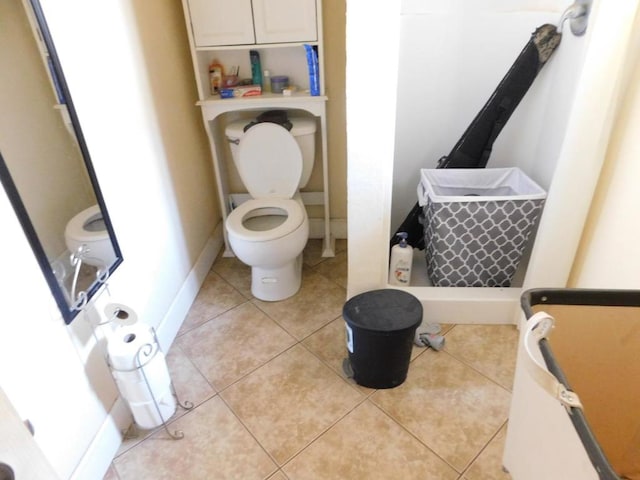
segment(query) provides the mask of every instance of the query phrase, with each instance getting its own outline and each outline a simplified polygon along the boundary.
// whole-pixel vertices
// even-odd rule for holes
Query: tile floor
[[[179,409],[171,421],[169,430],[184,432],[184,439],[173,441],[163,429],[139,433],[138,437],[125,440],[105,478],[109,480],[172,479],[259,479],[282,480],[378,479],[481,480],[510,478],[502,471],[501,464],[517,341],[515,326],[446,325],[446,348],[442,351],[414,347],[408,378],[402,386],[386,390],[373,390],[357,385],[342,374],[341,363],[346,354],[345,333],[341,312],[346,293],[346,241],[338,241],[336,258],[320,258],[320,241],[311,240],[304,253],[303,285],[297,296],[278,303],[265,303],[250,296],[250,270],[232,258],[217,259],[167,356],[172,376],[179,398],[196,404],[189,412]]]

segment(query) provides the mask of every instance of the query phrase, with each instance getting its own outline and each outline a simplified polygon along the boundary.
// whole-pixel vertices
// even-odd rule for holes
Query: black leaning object
[[[483,168],[487,165],[495,140],[545,64],[560,43],[561,37],[555,25],[545,24],[537,28],[507,73],[489,99],[465,131],[448,156],[440,158],[436,168]],[[408,234],[407,242],[413,247],[421,250],[425,249],[423,229],[421,222],[422,209],[417,202],[395,233],[405,232]],[[396,233],[390,240],[390,247],[398,243]]]

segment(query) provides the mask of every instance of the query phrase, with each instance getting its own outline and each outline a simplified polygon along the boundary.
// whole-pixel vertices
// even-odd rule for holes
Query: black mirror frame
[[[63,96],[91,184],[113,247],[116,258],[115,262],[109,267],[109,276],[124,261],[115,234],[97,179],[80,125],[55,47],[42,10],[38,0],[29,0],[36,18],[43,41],[47,49],[51,62],[52,73]],[[66,324],[70,324],[80,311],[77,305],[69,305],[66,297],[56,278],[39,238],[5,162],[0,152],[0,180],[12,205],[60,311]],[[100,281],[95,281],[86,293],[87,302],[102,286]]]

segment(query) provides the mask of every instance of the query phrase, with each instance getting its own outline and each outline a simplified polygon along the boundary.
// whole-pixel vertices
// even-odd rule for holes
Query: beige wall
[[[638,184],[640,177],[640,144],[638,133],[640,129],[640,51],[637,47],[640,43],[640,18],[635,17],[635,38],[632,42],[633,47],[629,52],[627,77],[621,81],[622,96],[621,107],[614,123],[609,145],[592,204],[568,284],[571,287],[640,289],[640,224],[638,220],[640,209],[640,198]]]
[[[329,159],[329,185],[331,218],[347,219],[347,185],[346,173],[347,169],[346,148],[346,82],[345,78],[346,58],[345,33],[346,25],[346,0],[323,0],[323,24],[326,92],[329,99],[327,106],[328,149]]]
[[[167,156],[167,165],[176,199],[183,230],[190,232],[185,237],[191,260],[195,260],[216,224],[221,220],[208,141],[202,122],[199,108],[194,105],[198,98],[191,60],[181,2],[177,0],[166,0],[150,2],[143,0],[132,1],[154,106],[162,139]]]

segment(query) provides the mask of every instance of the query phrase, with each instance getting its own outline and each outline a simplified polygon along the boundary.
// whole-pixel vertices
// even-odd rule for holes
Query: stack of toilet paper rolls
[[[164,355],[159,346],[151,329],[143,323],[136,323],[132,325],[120,326],[113,331],[107,342],[107,352],[110,365],[119,391],[128,404],[136,423],[140,428],[147,429],[154,428],[163,424],[176,412],[176,402],[171,389],[171,381]],[[158,409],[154,403],[155,398]]]

